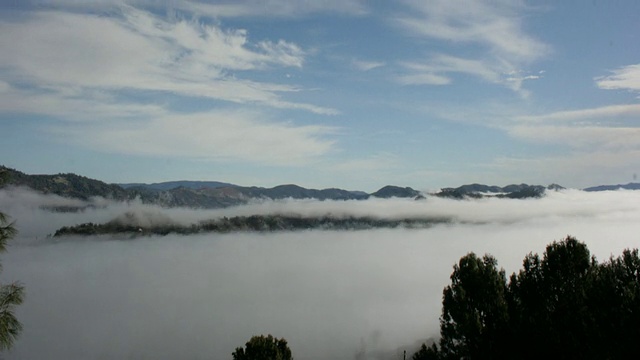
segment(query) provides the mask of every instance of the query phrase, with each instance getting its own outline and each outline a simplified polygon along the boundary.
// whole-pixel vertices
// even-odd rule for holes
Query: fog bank
[[[26,329],[6,359],[113,359],[230,359],[234,348],[242,345],[253,335],[270,333],[288,340],[295,359],[402,359],[402,350],[414,342],[437,334],[443,287],[448,284],[453,263],[468,252],[492,253],[509,273],[520,268],[523,257],[531,251],[542,253],[546,244],[570,234],[585,242],[600,261],[629,247],[640,247],[640,193],[628,192],[587,193],[567,191],[536,200],[507,200],[457,201],[441,199],[350,202],[273,202],[232,209],[228,213],[280,208],[301,213],[340,211],[342,215],[360,212],[388,216],[402,214],[449,213],[481,224],[440,225],[422,230],[312,231],[259,234],[255,233],[218,234],[187,236],[143,237],[127,241],[101,238],[34,239],[56,222],[109,220],[126,208],[138,207],[147,211],[157,211],[177,222],[223,212],[179,209],[165,210],[134,204],[112,204],[78,213],[52,213],[22,204],[0,201],[2,208],[16,220],[21,232],[3,256],[3,282],[18,280],[26,285],[27,301],[16,312]]]
[[[476,200],[455,200],[428,196],[425,200],[371,198],[367,200],[333,201],[303,200],[273,200],[257,201],[251,204],[221,209],[162,208],[158,206],[142,204],[138,201],[118,202],[97,198],[85,202],[63,198],[55,195],[43,195],[24,188],[0,189],[0,211],[7,213],[16,221],[16,225],[23,238],[39,238],[53,233],[62,226],[71,226],[89,222],[104,223],[121,217],[126,213],[133,213],[142,226],[153,224],[178,224],[187,226],[201,221],[226,217],[277,214],[289,216],[314,217],[329,216],[337,218],[352,217],[368,217],[386,219],[427,218],[449,218],[456,222],[509,224],[536,221],[568,221],[575,218],[588,219],[607,219],[613,221],[628,221],[640,218],[640,191],[625,190],[598,192],[586,192],[577,190],[549,191],[545,197],[538,199],[508,199],[488,198]],[[52,212],[42,207],[75,206],[83,208],[77,212]]]

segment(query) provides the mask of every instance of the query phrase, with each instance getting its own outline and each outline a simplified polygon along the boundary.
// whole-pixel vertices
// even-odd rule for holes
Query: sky
[[[640,1],[470,1],[432,0],[374,1],[342,0],[152,1],[2,0],[0,10],[0,164],[33,174],[75,173],[109,182],[155,182],[184,179],[225,181],[241,185],[272,186],[291,183],[314,188],[336,187],[372,191],[390,183],[424,190],[475,182],[499,185],[514,183],[559,184],[573,188],[635,181],[640,164]]]

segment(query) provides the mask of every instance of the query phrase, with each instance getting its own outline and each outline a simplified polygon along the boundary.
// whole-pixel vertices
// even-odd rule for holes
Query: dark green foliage
[[[599,264],[592,258],[586,245],[569,236],[563,240],[547,246],[542,258],[536,254],[529,254],[524,258],[522,271],[512,274],[508,283],[502,270],[498,271],[495,259],[486,255],[481,259],[471,253],[462,258],[451,276],[452,284],[444,289],[440,346],[424,347],[414,355],[414,359],[538,359],[542,358],[583,359],[614,359],[637,358],[637,343],[640,338],[640,258],[637,250],[625,250],[621,256]]]
[[[24,287],[17,283],[0,285],[0,351],[10,349],[22,330],[22,325],[17,319],[14,314],[15,306],[22,304],[24,297]],[[8,240],[15,236],[16,231],[12,223],[9,223],[5,214],[0,212],[0,253],[6,252],[6,245]],[[4,171],[0,170],[0,184],[5,176]]]
[[[15,341],[22,331],[22,325],[15,316],[14,313],[15,306],[22,304],[24,297],[24,287],[17,283],[7,284],[9,285],[0,285],[0,351],[10,349],[13,345]]]
[[[119,186],[107,184],[101,181],[73,174],[41,175],[28,175],[16,170],[0,166],[0,170],[6,173],[6,180],[5,184],[0,184],[0,187],[7,185],[28,187],[47,194],[50,193],[66,197],[71,197],[86,200],[92,197],[98,196],[120,200],[124,200],[129,198],[127,192]]]
[[[238,347],[232,354],[234,360],[292,360],[292,354],[284,338],[281,339],[275,338],[271,335],[261,335],[259,336],[254,336],[246,343],[244,348]]]
[[[513,323],[517,332],[516,341],[527,343],[534,341],[544,342],[545,346],[537,347],[528,352],[527,358],[547,357],[582,358],[588,355],[586,343],[590,327],[594,325],[589,316],[594,309],[588,309],[587,302],[590,272],[597,267],[585,244],[578,242],[575,238],[567,237],[564,241],[551,243],[547,248],[542,259],[535,255],[528,255],[523,262],[524,269],[517,274],[512,275],[509,287],[511,311],[514,318]]]
[[[472,355],[482,358],[499,358],[499,354],[504,348],[503,344],[508,318],[507,306],[505,297],[506,289],[506,279],[504,271],[497,269],[497,261],[492,257],[486,255],[482,258],[478,258],[475,254],[471,253],[460,259],[459,264],[455,265],[451,280],[452,284],[446,287],[443,294],[443,311],[441,319],[441,352],[443,357],[455,359],[468,357]]]
[[[435,343],[429,347],[425,346],[427,345],[423,343],[419,351],[415,353],[412,357],[412,360],[436,360],[440,359],[440,354],[438,349]]]
[[[589,290],[588,307],[597,311],[592,314],[592,321],[594,325],[591,329],[590,338],[598,340],[609,345],[607,349],[600,347],[591,347],[594,357],[615,359],[622,358],[638,358],[636,350],[640,336],[640,258],[637,249],[631,250],[626,249],[619,258],[610,258],[608,262],[599,266],[592,272],[590,280],[591,284]]]
[[[125,184],[121,186],[114,184],[107,184],[101,181],[73,174],[39,175],[29,175],[16,170],[0,166],[0,169],[8,175],[6,185],[25,187],[44,193],[87,200],[96,196],[124,201],[138,199],[144,203],[170,207],[220,208],[245,204],[252,199],[304,199],[311,198],[321,200],[360,200],[368,198],[369,194],[332,188],[319,190],[315,189],[308,189],[295,185],[283,185],[272,188],[252,187],[243,187],[225,183],[215,182],[197,182],[183,181],[149,185],[139,184]],[[73,209],[56,209],[55,210],[69,211]],[[79,208],[74,211],[82,210]]]
[[[451,219],[441,218],[390,219],[383,219],[368,217],[351,217],[339,218],[330,216],[308,217],[277,215],[261,215],[226,217],[201,222],[197,224],[187,225],[174,224],[169,221],[165,222],[158,222],[153,225],[138,225],[137,215],[129,212],[120,217],[104,224],[87,223],[74,226],[59,228],[53,236],[77,235],[90,236],[88,235],[120,234],[124,233],[131,234],[147,235],[151,234],[166,235],[170,233],[181,234],[190,234],[210,232],[225,233],[237,231],[269,232],[274,231],[290,231],[316,229],[329,230],[361,230],[377,228],[425,228],[437,224],[447,223]]]

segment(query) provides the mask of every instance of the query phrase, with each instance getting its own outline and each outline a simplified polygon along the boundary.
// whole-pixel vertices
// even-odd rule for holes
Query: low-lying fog
[[[3,266],[2,282],[18,280],[26,286],[27,299],[16,311],[25,329],[7,359],[231,359],[231,352],[254,335],[270,333],[287,339],[296,359],[401,359],[404,348],[410,355],[416,342],[437,335],[442,291],[457,260],[470,251],[493,254],[508,273],[518,270],[525,255],[531,251],[542,253],[546,244],[570,234],[587,244],[600,261],[629,247],[640,247],[640,192],[626,191],[591,193],[575,191],[552,192],[542,199],[460,201],[430,198],[424,201],[398,199],[339,202],[297,201],[269,202],[222,210],[161,209],[137,204],[115,204],[102,200],[93,202],[98,206],[79,213],[51,213],[38,208],[42,205],[83,205],[53,196],[40,196],[25,190],[0,191],[0,210],[12,216],[20,232],[0,259]],[[453,216],[467,224],[437,226],[420,230],[390,229],[359,231],[314,231],[270,233],[243,233],[109,239],[109,237],[51,239],[44,237],[62,226],[88,222],[106,222],[125,211],[145,212],[149,218],[185,223],[221,216],[279,213],[311,215],[365,215],[383,217]]]

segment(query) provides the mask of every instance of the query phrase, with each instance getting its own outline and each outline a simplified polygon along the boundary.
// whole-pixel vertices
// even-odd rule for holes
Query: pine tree
[[[13,283],[5,285],[0,285],[0,351],[8,349],[12,347],[15,341],[22,330],[22,325],[17,319],[14,314],[15,306],[19,305],[23,302],[24,296],[24,287],[17,283]],[[6,215],[0,212],[0,252],[6,252],[6,242],[16,234],[16,230],[12,224],[8,222]]]

